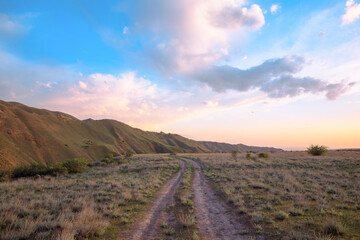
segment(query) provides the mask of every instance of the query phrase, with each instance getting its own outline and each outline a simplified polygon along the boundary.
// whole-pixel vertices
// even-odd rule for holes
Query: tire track
[[[199,163],[190,159],[185,159],[192,163],[196,170],[193,184],[195,211],[198,228],[202,239],[217,240],[241,240],[249,238],[248,232],[249,229],[239,220],[239,216],[223,201],[217,197],[215,193],[209,185],[202,171]]]
[[[181,170],[170,180],[163,186],[157,198],[148,212],[142,221],[136,226],[135,231],[131,239],[134,240],[148,240],[154,238],[156,234],[156,226],[161,216],[162,212],[166,209],[167,205],[172,203],[174,200],[174,195],[177,189],[181,182],[186,166],[186,161],[181,160],[182,164],[181,165]]]

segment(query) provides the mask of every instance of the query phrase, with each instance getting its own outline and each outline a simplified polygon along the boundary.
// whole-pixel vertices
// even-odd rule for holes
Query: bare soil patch
[[[204,239],[214,240],[219,239],[224,240],[245,239],[249,239],[249,230],[236,213],[223,201],[217,196],[210,186],[201,169],[199,163],[188,159],[194,166],[196,170],[193,184],[196,219],[199,230],[199,234],[203,240]]]

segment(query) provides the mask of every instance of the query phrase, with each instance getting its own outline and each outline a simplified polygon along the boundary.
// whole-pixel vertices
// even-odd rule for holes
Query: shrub
[[[265,152],[261,152],[263,153],[259,153],[258,156],[261,158],[268,158],[269,156],[269,154]]]
[[[0,182],[3,182],[8,181],[11,175],[11,172],[10,171],[0,170]]]
[[[286,219],[287,217],[288,219],[288,214],[282,211],[278,211],[275,215],[276,216],[274,216],[276,220],[280,220],[281,221]]]
[[[38,175],[44,175],[49,174],[49,169],[46,167],[42,165],[38,165],[32,164],[34,165],[27,166],[23,166],[15,168],[12,173],[12,178],[13,178],[30,177]]]
[[[132,152],[128,152],[124,155],[127,157],[132,157],[133,155],[133,153]]]
[[[251,158],[251,153],[247,152],[249,153],[246,153],[246,157],[249,161]]]
[[[231,152],[232,157],[235,159],[237,156],[237,150],[236,152],[235,150]]]
[[[307,151],[308,153],[314,156],[319,156],[324,155],[326,154],[328,150],[326,146],[312,145],[307,149]]]
[[[49,167],[49,169],[48,173],[53,176],[57,176],[66,174],[68,173],[68,169],[67,168],[63,166],[64,165],[60,163]]]
[[[87,167],[88,163],[85,159],[81,158],[76,158],[65,161],[61,165],[67,169],[69,173],[79,173],[81,172]]]
[[[340,236],[344,234],[346,230],[343,224],[340,223],[333,220],[327,220],[323,225],[323,230],[325,234],[330,235],[336,236]]]

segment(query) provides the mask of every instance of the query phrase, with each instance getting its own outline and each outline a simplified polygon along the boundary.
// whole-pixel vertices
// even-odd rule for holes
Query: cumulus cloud
[[[346,8],[345,13],[342,17],[342,25],[346,25],[354,22],[355,21],[360,18],[360,3],[355,3],[355,1],[353,0],[348,0],[346,3]]]
[[[159,124],[167,123],[188,117],[198,115],[205,111],[214,111],[219,97],[207,87],[200,86],[185,90],[173,90],[157,86],[156,84],[132,71],[117,75],[96,73],[88,75],[84,74],[79,75],[77,71],[73,71],[70,67],[38,65],[24,61],[0,50],[0,75],[0,99],[7,101],[18,101],[36,107],[66,112],[81,119],[89,118],[100,119],[107,118],[116,119],[140,128],[153,129]],[[204,108],[204,102],[208,102],[212,108]],[[211,105],[209,101],[213,101]]]
[[[277,4],[273,4],[270,8],[271,15],[272,14],[276,14],[281,7],[281,6]]]
[[[211,18],[212,23],[217,27],[223,28],[234,29],[238,29],[242,27],[247,26],[254,29],[258,29],[262,27],[265,23],[264,16],[261,9],[257,4],[253,4],[250,9],[239,6],[227,6],[220,10],[216,12],[214,12]]]
[[[266,93],[271,98],[294,97],[306,93],[314,93],[326,92],[326,97],[330,100],[334,100],[352,87],[354,83],[348,84],[344,82],[334,84],[330,84],[321,80],[309,77],[298,77],[294,75],[301,71],[306,60],[300,56],[289,56],[287,57],[268,60],[258,66],[245,70],[228,66],[214,66],[198,72],[194,77],[198,80],[205,83],[210,86],[216,91],[223,92],[227,90],[248,91],[254,89],[258,89]]]
[[[248,8],[244,6],[244,1],[228,0],[221,1],[215,0],[187,0],[179,1],[157,0],[152,1],[142,0],[135,0],[128,3],[128,7],[121,7],[126,9],[126,11],[133,23],[132,33],[151,34],[150,40],[143,43],[146,55],[144,59],[153,67],[168,74],[179,74],[188,73],[200,66],[207,66],[217,61],[229,58],[229,51],[234,34],[247,29],[254,30],[261,28],[265,22],[263,13],[259,6],[255,4]]]

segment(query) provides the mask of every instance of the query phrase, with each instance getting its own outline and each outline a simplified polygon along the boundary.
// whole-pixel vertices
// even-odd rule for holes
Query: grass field
[[[350,151],[330,151],[327,156],[312,157],[305,152],[289,152],[269,153],[269,158],[259,158],[258,154],[253,153],[246,159],[246,153],[239,153],[235,159],[231,154],[196,154],[187,156],[200,161],[207,177],[212,180],[214,188],[230,203],[239,214],[245,214],[249,217],[249,221],[257,232],[271,239],[360,239],[360,152]]]
[[[194,168],[191,163],[188,162],[181,184],[177,190],[175,194],[175,204],[169,208],[169,214],[171,214],[175,217],[175,221],[169,224],[163,225],[160,227],[164,228],[163,235],[172,235],[177,239],[189,239],[194,240],[199,239],[196,228],[196,222],[194,208],[192,183],[194,175]]]
[[[65,240],[78,239],[116,239],[122,231],[128,230],[131,223],[146,210],[148,201],[152,198],[163,183],[179,170],[179,162],[162,155],[146,155],[148,156],[133,157],[130,163],[121,165],[112,165],[92,167],[85,173],[52,177],[48,176],[38,179],[29,178],[0,183],[0,240],[21,239],[61,239]]]

